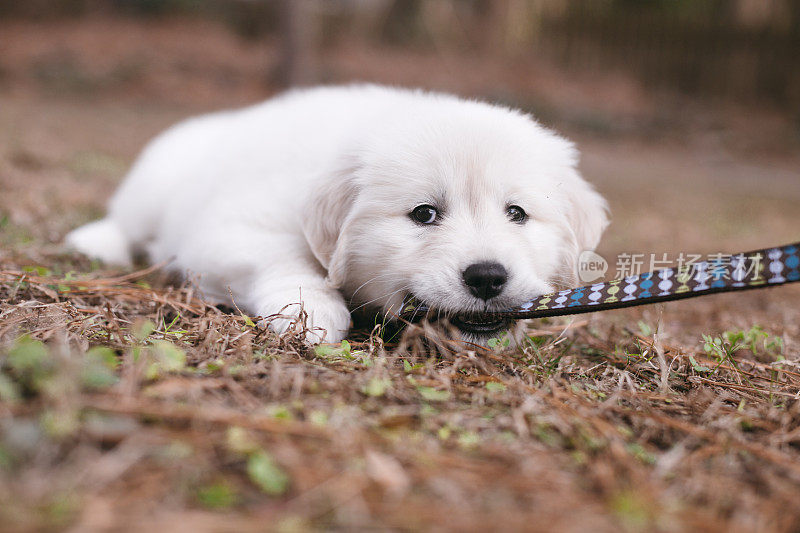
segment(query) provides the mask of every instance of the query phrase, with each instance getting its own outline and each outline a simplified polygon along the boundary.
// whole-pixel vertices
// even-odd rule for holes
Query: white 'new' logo
[[[582,283],[590,283],[603,277],[607,271],[608,267],[607,261],[601,256],[592,251],[584,251],[579,255],[578,262],[578,275]]]

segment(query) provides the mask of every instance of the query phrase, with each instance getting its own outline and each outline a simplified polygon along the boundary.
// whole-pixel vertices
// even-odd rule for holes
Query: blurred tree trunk
[[[279,82],[286,87],[308,85],[316,82],[317,62],[316,54],[317,34],[317,6],[315,0],[280,0],[281,6],[281,61],[279,67]]]

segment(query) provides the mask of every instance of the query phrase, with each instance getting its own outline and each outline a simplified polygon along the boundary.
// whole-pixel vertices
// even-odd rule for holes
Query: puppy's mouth
[[[450,311],[438,311],[430,307],[413,296],[408,296],[403,305],[404,312],[401,314],[410,321],[414,322],[426,318],[431,321],[436,321],[442,319],[447,320],[463,334],[468,336],[490,338],[511,328],[514,320],[496,315],[490,312],[482,313],[471,312],[461,313]]]
[[[508,319],[491,317],[490,315],[475,315],[460,314],[449,317],[450,323],[462,332],[478,336],[492,336],[508,329],[511,325],[512,321]]]

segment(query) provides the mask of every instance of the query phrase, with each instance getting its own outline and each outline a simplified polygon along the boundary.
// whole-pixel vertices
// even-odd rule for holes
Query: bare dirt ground
[[[798,286],[532,323],[525,346],[480,350],[449,344],[425,348],[417,330],[389,342],[360,329],[349,344],[314,350],[290,335],[280,338],[254,327],[248,317],[226,314],[197,300],[192,288],[167,286],[159,274],[111,271],[65,252],[58,244],[66,231],[95,217],[144,142],[172,122],[202,110],[237,105],[269,95],[262,76],[275,57],[269,42],[241,42],[218,27],[196,22],[141,23],[103,20],[0,24],[0,482],[0,530],[209,530],[216,531],[348,529],[523,530],[741,530],[796,531],[800,526],[800,315]],[[614,221],[599,250],[613,262],[617,252],[735,252],[799,239],[800,157],[792,128],[769,110],[692,103],[664,126],[658,102],[615,74],[593,91],[580,76],[565,76],[542,64],[505,64],[443,51],[435,58],[390,49],[370,52],[345,44],[327,51],[323,68],[332,82],[357,78],[433,87],[530,104],[580,143],[584,172],[610,199]]]

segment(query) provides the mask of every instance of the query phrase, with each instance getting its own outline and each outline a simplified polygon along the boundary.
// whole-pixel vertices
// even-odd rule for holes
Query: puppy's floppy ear
[[[560,185],[564,192],[566,199],[564,214],[564,229],[569,245],[562,250],[563,267],[559,273],[559,280],[562,288],[568,288],[575,285],[579,281],[578,263],[580,254],[584,251],[594,250],[598,243],[603,232],[609,223],[608,216],[608,207],[604,198],[595,190],[593,186],[584,180],[574,168],[570,168],[561,176]]]
[[[307,204],[307,214],[303,223],[303,232],[311,250],[316,258],[328,273],[327,280],[332,287],[340,288],[344,282],[348,257],[347,230],[352,218],[351,213],[358,192],[354,174],[358,167],[354,158],[346,161],[334,172],[318,180]]]
[[[570,168],[566,174],[564,181],[569,201],[569,210],[568,214],[577,254],[587,250],[594,250],[598,244],[603,232],[609,224],[608,211],[608,205],[605,199],[597,192],[593,186],[584,180],[574,168]]]

